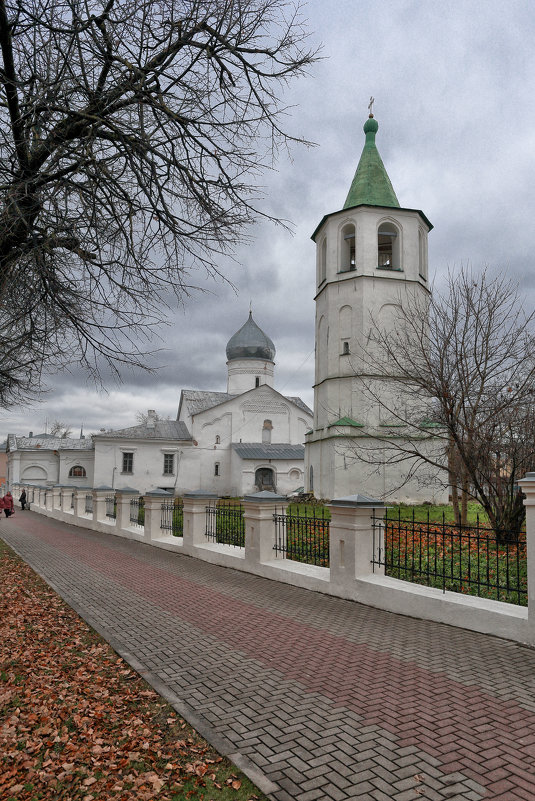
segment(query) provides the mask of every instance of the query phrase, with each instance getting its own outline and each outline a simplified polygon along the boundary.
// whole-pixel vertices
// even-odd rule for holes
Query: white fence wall
[[[414,584],[385,576],[381,568],[373,570],[373,510],[383,505],[358,496],[335,500],[330,505],[330,568],[299,563],[282,557],[274,550],[275,538],[274,511],[283,512],[289,502],[283,497],[266,492],[244,497],[245,547],[241,548],[209,542],[206,537],[205,511],[207,504],[216,499],[215,495],[199,491],[185,495],[183,503],[183,537],[177,537],[161,529],[161,507],[164,500],[173,501],[172,496],[160,491],[145,494],[145,526],[130,523],[130,500],[140,494],[131,489],[115,490],[110,487],[100,487],[90,491],[93,512],[86,512],[86,490],[59,486],[52,489],[25,486],[29,499],[33,495],[32,510],[49,517],[104,533],[141,541],[154,546],[286,583],[414,617],[436,621],[525,643],[535,646],[535,473],[529,473],[521,483],[525,493],[528,572],[528,607],[523,607]],[[117,519],[106,516],[106,498],[117,494]],[[18,498],[23,485],[13,487],[14,498]]]

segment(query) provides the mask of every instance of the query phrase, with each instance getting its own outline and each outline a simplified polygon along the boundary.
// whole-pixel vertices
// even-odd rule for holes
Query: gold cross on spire
[[[368,105],[369,116],[372,117],[373,117],[373,105],[375,101],[374,97],[372,95],[370,98],[370,101]]]

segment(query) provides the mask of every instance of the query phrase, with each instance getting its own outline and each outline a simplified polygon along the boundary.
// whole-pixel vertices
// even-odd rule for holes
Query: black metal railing
[[[116,519],[116,496],[107,496],[105,500],[106,502],[106,516],[111,518]]]
[[[221,500],[214,504],[206,507],[206,537],[211,541],[236,547],[245,547],[245,527],[243,506],[239,502],[231,500],[225,501]]]
[[[384,566],[386,575],[408,581],[438,588],[521,605],[527,605],[527,553],[525,533],[512,537],[498,539],[492,529],[481,524],[478,517],[473,525],[461,526],[446,522],[444,517],[441,522],[415,520],[414,513],[411,519],[402,519],[399,509],[394,516],[391,509],[384,518],[382,514],[373,516],[373,556],[372,564]]]
[[[161,521],[160,526],[162,530],[170,531],[173,536],[179,537],[183,536],[183,503],[181,498],[176,498],[172,500],[164,501],[161,505]]]
[[[137,497],[130,500],[130,512],[129,517],[131,525],[136,525],[144,528],[145,509],[144,511],[144,497]]]
[[[330,514],[328,508],[321,506],[291,505],[285,514],[276,512],[273,516],[276,530],[276,537],[274,550],[291,560],[324,567],[329,567],[329,536]]]
[[[85,513],[88,514],[93,514],[93,497],[92,493],[88,493],[85,497]]]

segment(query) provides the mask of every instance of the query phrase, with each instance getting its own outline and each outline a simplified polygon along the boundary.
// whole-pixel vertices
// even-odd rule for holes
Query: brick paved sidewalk
[[[276,801],[348,800],[409,801],[420,799],[470,801],[535,801],[535,652],[514,643],[429,622],[407,618],[222,568],[110,535],[98,534],[22,511],[12,519],[0,521],[0,535],[161,692],[221,751],[230,756]]]

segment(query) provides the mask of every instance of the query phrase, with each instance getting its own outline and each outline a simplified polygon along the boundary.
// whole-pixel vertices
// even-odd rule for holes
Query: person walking
[[[25,489],[24,488],[19,498],[19,501],[21,505],[21,509],[25,511],[25,507],[27,500],[27,498]]]
[[[7,518],[14,514],[14,500],[12,495],[9,490],[4,497],[3,500],[5,517]]]

